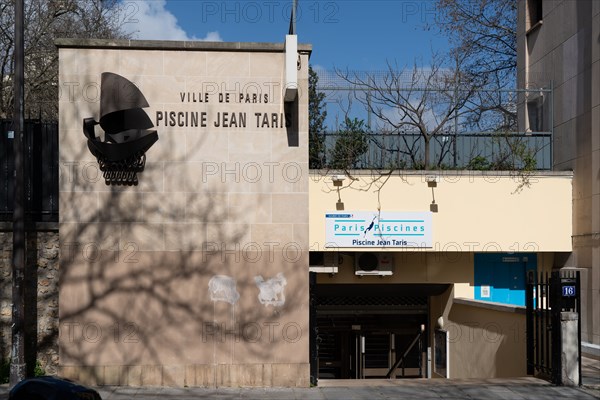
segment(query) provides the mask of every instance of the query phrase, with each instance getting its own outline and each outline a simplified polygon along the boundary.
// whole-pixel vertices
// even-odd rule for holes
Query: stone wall
[[[293,59],[298,75],[298,95],[294,102],[285,102],[285,50],[283,44],[64,40],[59,42],[59,86],[79,88],[72,98],[60,98],[60,217],[61,250],[60,269],[60,373],[85,384],[247,386],[309,386],[308,183],[308,45],[300,45]],[[138,171],[138,185],[107,185],[115,175],[104,175],[81,130],[84,118],[100,119],[109,103],[117,107],[131,107],[133,97],[146,105],[137,115],[153,125],[159,139],[146,151],[143,171]],[[98,88],[96,98],[89,97],[86,89]],[[132,126],[139,121],[130,116],[124,120]],[[116,163],[109,168],[124,168]]]
[[[58,365],[58,334],[59,322],[58,318],[59,238],[57,230],[50,230],[35,233],[29,232],[27,239],[27,266],[25,290],[26,296],[25,310],[30,338],[36,337],[33,333],[37,332],[37,340],[33,339],[26,343],[26,352],[32,374],[35,364],[34,360],[38,361],[47,374],[56,374]],[[6,360],[10,359],[11,333],[11,280],[12,232],[0,229],[0,359]],[[33,300],[37,293],[37,302]]]

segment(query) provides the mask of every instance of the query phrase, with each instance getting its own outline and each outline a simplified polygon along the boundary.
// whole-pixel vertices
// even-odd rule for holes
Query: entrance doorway
[[[397,329],[378,330],[362,329],[363,325],[353,324],[355,330],[337,329],[331,325],[327,327],[327,321],[322,321],[319,329],[318,344],[319,354],[318,358],[319,368],[319,379],[349,379],[426,377],[426,369],[424,357],[426,350],[426,333],[412,329]]]
[[[375,285],[366,284],[362,285],[315,285],[314,294],[316,313],[315,324],[316,368],[319,379],[423,378],[428,376],[427,354],[429,341],[428,310],[429,295],[446,290],[446,285],[411,285],[389,284]]]

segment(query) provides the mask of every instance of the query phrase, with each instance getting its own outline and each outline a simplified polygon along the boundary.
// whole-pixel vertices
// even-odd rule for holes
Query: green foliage
[[[466,167],[467,170],[489,170],[491,169],[491,165],[490,163],[485,157],[481,156],[477,156],[472,158],[469,162]]]
[[[421,160],[416,160],[412,165],[412,169],[415,170],[419,170],[434,169],[431,166],[426,168],[425,162]]]
[[[382,169],[385,170],[404,170],[409,169],[407,165],[406,161],[402,160],[398,161],[399,160],[389,160],[383,165]]]
[[[501,135],[500,138],[505,144],[505,150],[494,162],[492,169],[499,170],[510,170],[522,172],[529,172],[535,170],[536,166],[535,154],[532,149],[528,148],[526,142],[521,138],[512,138],[505,135]]]
[[[523,158],[523,162],[524,164],[522,170],[527,171],[532,171],[536,169],[537,163],[534,156],[529,151]]]
[[[466,170],[476,170],[487,171],[491,170],[500,171],[515,171],[519,174],[524,176],[525,174],[535,170],[537,166],[535,155],[535,150],[528,147],[526,141],[519,137],[511,137],[511,135],[506,133],[499,133],[493,139],[496,146],[500,151],[495,154],[493,158],[489,158],[479,155],[472,158],[466,166]]]
[[[35,377],[44,376],[46,375],[46,372],[41,365],[42,364],[38,361],[36,361],[36,364],[34,370],[34,375]]]
[[[334,147],[330,152],[329,156],[331,161],[329,166],[334,169],[351,169],[359,167],[359,160],[362,155],[367,152],[368,148],[368,138],[367,140],[368,129],[364,121],[356,118],[352,119],[346,117],[339,133]]]
[[[317,91],[318,75],[309,65],[309,168],[314,169],[319,169],[324,167],[325,161],[325,121],[327,114],[324,102],[325,94]]]
[[[10,366],[11,364],[9,360],[0,359],[0,384],[5,384],[9,383],[10,377]],[[36,360],[36,364],[33,372],[35,377],[43,376],[47,375],[46,371],[43,368],[40,362]]]

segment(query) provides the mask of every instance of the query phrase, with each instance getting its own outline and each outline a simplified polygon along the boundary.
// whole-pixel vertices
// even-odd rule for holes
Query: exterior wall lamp
[[[342,187],[345,176],[343,175],[333,175],[332,178],[333,186],[337,188],[338,200],[336,203],[336,210],[341,211],[339,210],[344,210],[344,204],[341,200],[340,189]]]
[[[426,175],[425,179],[427,183],[428,187],[430,187],[432,191],[432,202],[430,205],[430,211],[434,213],[437,213],[439,209],[438,210],[438,205],[435,201],[435,197],[434,188],[436,188],[440,178],[438,175]]]

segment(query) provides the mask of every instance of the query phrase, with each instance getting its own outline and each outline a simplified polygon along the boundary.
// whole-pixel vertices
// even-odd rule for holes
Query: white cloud
[[[205,41],[210,41],[219,42],[224,40],[220,37],[220,35],[218,31],[210,31],[212,32],[208,32],[206,36],[203,38],[198,40]]]
[[[190,41],[194,40],[207,41],[223,41],[219,33],[215,31],[209,33],[203,38],[198,38],[194,36],[190,36],[179,24],[175,15],[165,8],[166,4],[166,0],[161,0],[143,1],[141,0],[129,1],[123,3],[123,14],[125,15],[123,28],[128,32],[133,34],[133,38],[143,40],[173,40]]]
[[[312,69],[319,75],[324,74],[328,72],[326,69],[326,68],[319,64],[311,64]]]

